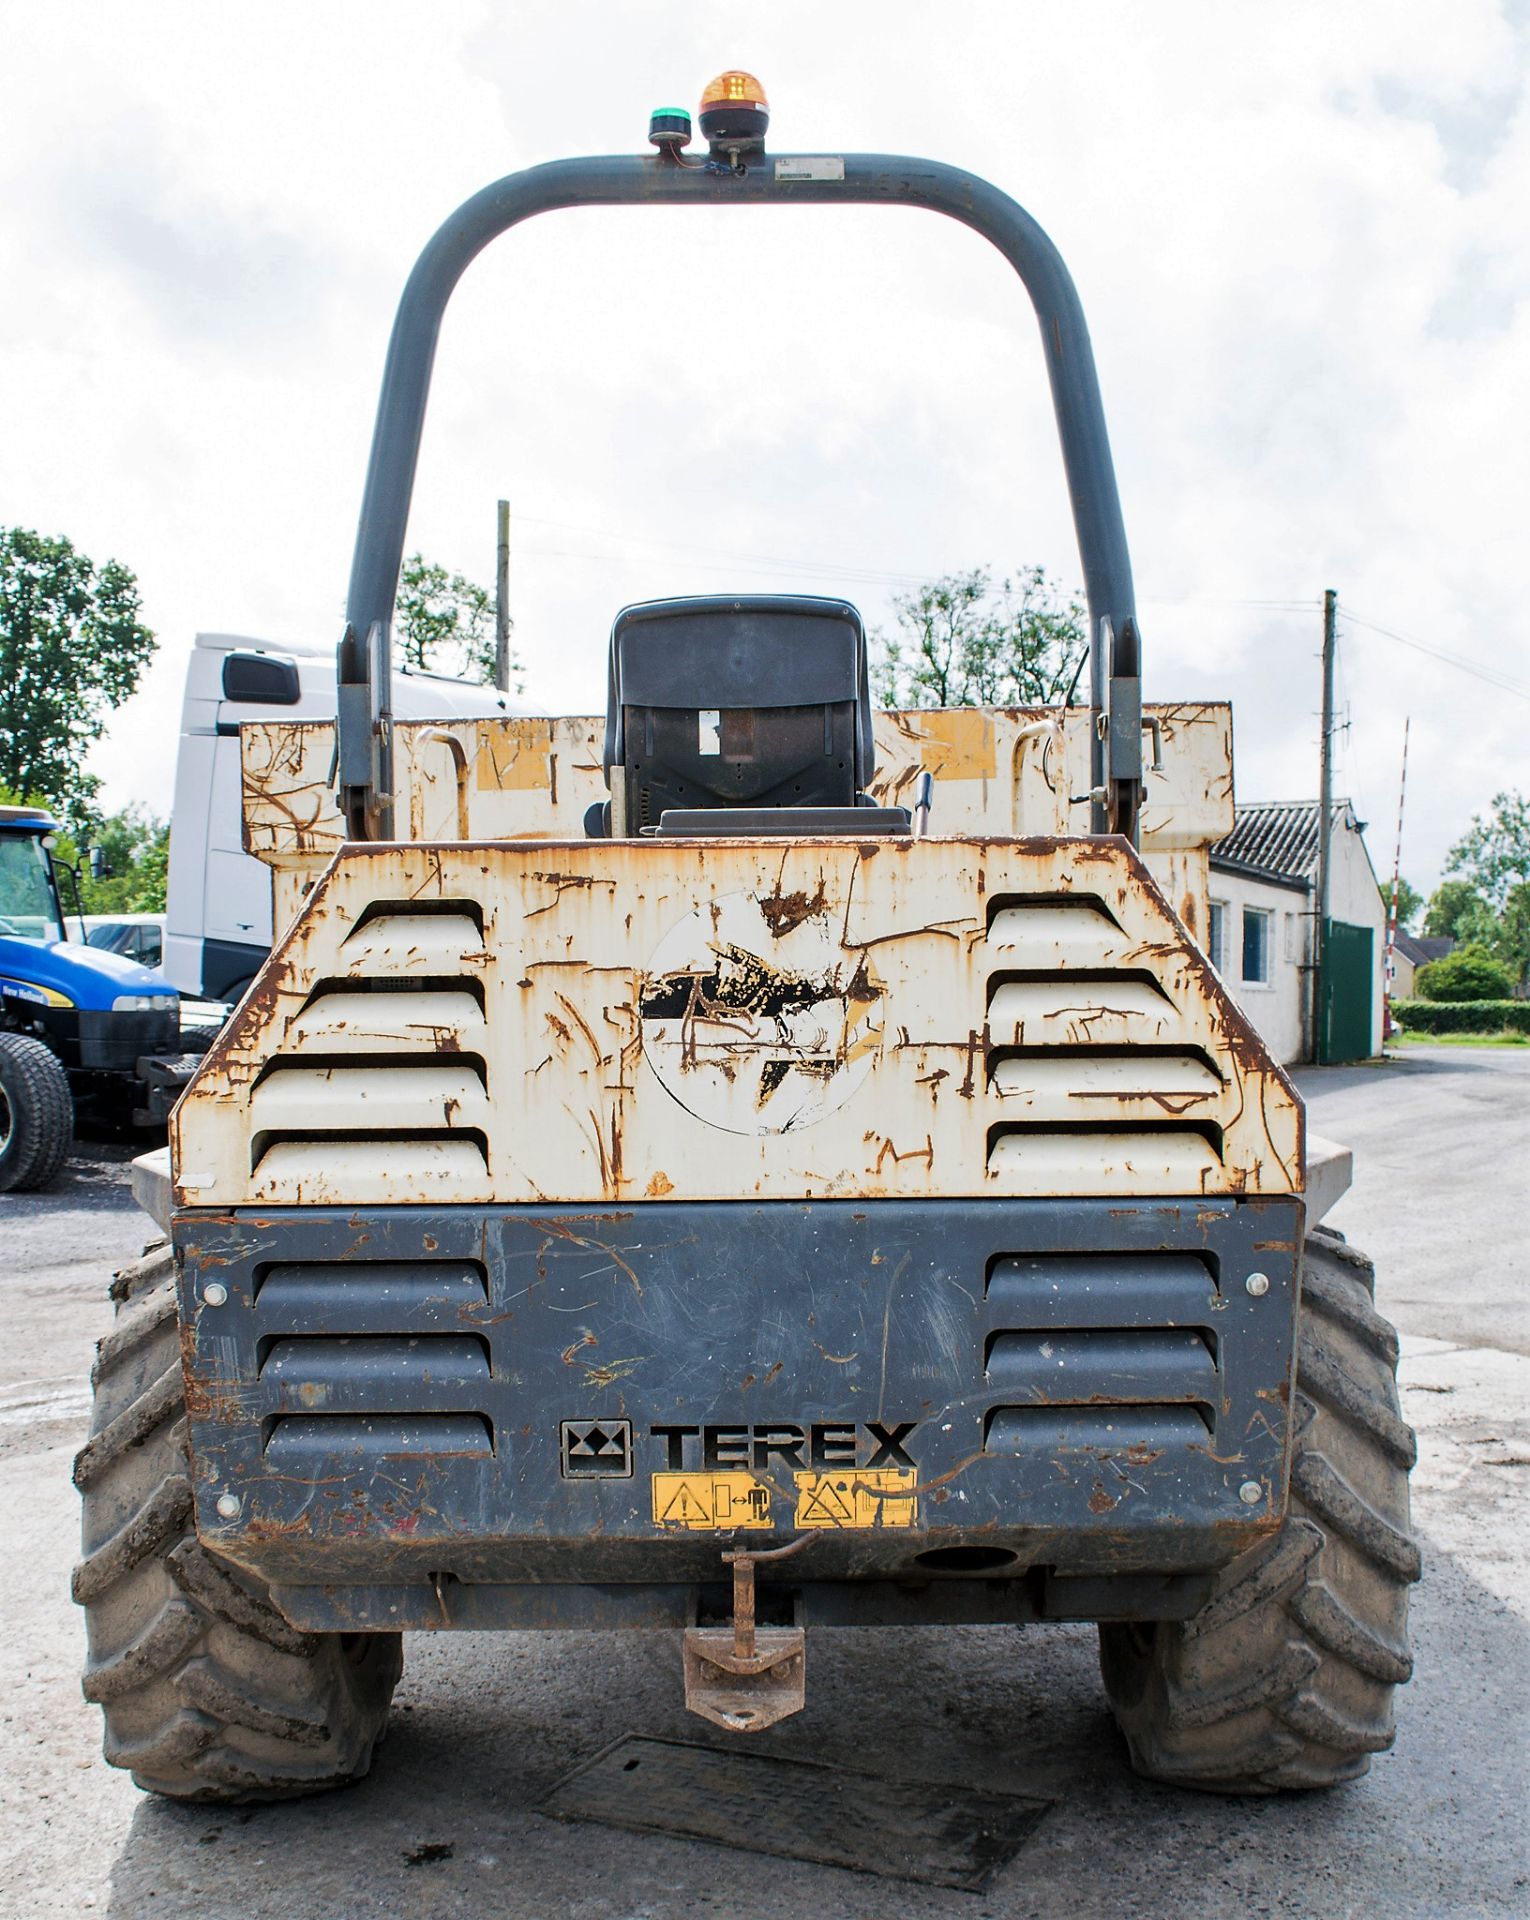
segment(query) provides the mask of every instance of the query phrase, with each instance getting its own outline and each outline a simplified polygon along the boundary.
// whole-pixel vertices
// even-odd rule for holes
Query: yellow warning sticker
[[[910,1528],[917,1522],[916,1470],[903,1468],[881,1469],[846,1469],[823,1472],[799,1472],[794,1475],[797,1497],[793,1525],[798,1529],[843,1529]]]
[[[766,1529],[770,1527],[771,1490],[745,1471],[657,1471],[652,1476],[652,1511],[655,1524],[698,1530]]]

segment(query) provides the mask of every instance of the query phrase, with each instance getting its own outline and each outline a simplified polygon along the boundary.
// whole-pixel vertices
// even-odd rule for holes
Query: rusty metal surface
[[[481,1623],[476,1587],[525,1581],[715,1585],[724,1548],[754,1552],[806,1537],[787,1568],[762,1567],[765,1586],[898,1578],[924,1582],[931,1617],[942,1617],[938,1577],[1192,1573],[1223,1564],[1276,1527],[1285,1506],[1300,1207],[1293,1199],[1113,1201],[659,1203],[627,1208],[322,1208],[183,1213],[175,1219],[197,1525],[215,1551],[280,1586],[427,1583],[451,1575],[441,1626]]]
[[[1090,746],[1086,708],[885,710],[875,714],[876,774],[869,791],[881,804],[911,804],[921,772],[934,776],[932,830],[937,834],[1055,835],[1081,832],[1086,825]],[[555,839],[580,837],[585,808],[608,795],[602,770],[603,717],[506,717],[397,723],[394,730],[399,834],[414,843],[461,839]],[[1204,899],[1204,854],[1233,825],[1231,709],[1225,703],[1183,702],[1147,706],[1144,716],[1162,743],[1161,763],[1146,770],[1141,848],[1167,896],[1180,908],[1183,894],[1175,875],[1198,870]],[[343,824],[332,790],[333,722],[273,720],[241,727],[245,848],[283,874],[314,878],[344,842]],[[277,926],[300,897],[290,883],[279,891]],[[1169,861],[1173,852],[1198,854],[1200,861]]]
[[[939,1887],[977,1891],[1023,1847],[1053,1803],[1044,1799],[921,1780],[888,1779],[819,1763],[627,1735],[552,1789],[536,1811],[564,1821],[591,1821],[631,1831],[668,1834],[750,1852],[770,1854]]]
[[[756,1564],[781,1562],[811,1543],[805,1533],[782,1547],[760,1551],[745,1548],[722,1554],[723,1563],[732,1568],[732,1623],[724,1627],[690,1626],[684,1633],[682,1647],[685,1704],[688,1710],[733,1733],[757,1733],[802,1710],[805,1703],[805,1633],[801,1624],[759,1628],[756,1615]]]
[[[1301,1186],[1301,1105],[1135,855],[1120,841],[935,839],[873,843],[572,842],[349,848],[338,854],[181,1101],[173,1124],[180,1205],[562,1202],[852,1196],[1290,1193]]]
[[[685,1705],[689,1711],[730,1733],[758,1733],[803,1710],[805,1702],[805,1633],[801,1627],[755,1629],[752,1624],[744,1637],[733,1628],[687,1628],[682,1640],[682,1664]]]

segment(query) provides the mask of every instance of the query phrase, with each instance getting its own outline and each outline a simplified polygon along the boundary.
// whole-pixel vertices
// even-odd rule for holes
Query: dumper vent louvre
[[[315,982],[308,994],[302,1011],[305,1015],[329,998],[374,995],[466,996],[481,1016],[486,1005],[483,981],[473,974],[438,974],[376,973],[369,974],[327,976]]]
[[[1017,1119],[997,1122],[990,1126],[988,1138],[990,1156],[1003,1141],[1031,1138],[1073,1137],[1083,1141],[1093,1138],[1139,1138],[1146,1140],[1164,1137],[1193,1136],[1202,1140],[1220,1157],[1223,1128],[1213,1120],[1144,1119],[1139,1125],[1122,1127],[1118,1121],[1084,1119],[1054,1122],[1042,1122]]]
[[[471,966],[474,976],[492,958],[485,951],[480,919],[459,913],[438,913],[406,905],[364,916],[362,923],[345,936],[336,955],[347,980],[374,978],[393,986],[415,979],[456,981],[460,970]]]
[[[262,1326],[284,1326],[295,1333],[409,1332],[419,1319],[437,1316],[444,1320],[489,1300],[487,1268],[479,1262],[459,1259],[269,1263],[254,1268],[253,1296],[260,1306]]]
[[[1221,1391],[1215,1320],[1222,1304],[1211,1263],[1194,1254],[1067,1254],[1004,1255],[990,1262],[985,1280],[984,1377],[996,1402],[985,1417],[985,1448],[997,1452],[1027,1450],[1033,1447],[1121,1449],[1192,1442],[1204,1444],[1214,1432]]]
[[[333,1172],[336,1155],[349,1150],[363,1157],[368,1172],[408,1179],[411,1175],[479,1179],[489,1171],[487,1134],[476,1128],[308,1128],[273,1128],[254,1133],[251,1144],[251,1171],[300,1178],[304,1172],[326,1166]]]
[[[414,1141],[470,1147],[483,1168],[488,1164],[487,1144],[492,1115],[485,1080],[462,1056],[422,1054],[374,1066],[343,1057],[322,1062],[303,1054],[276,1057],[250,1097],[252,1171],[277,1145],[329,1143],[338,1148],[354,1148],[381,1141]],[[465,1154],[451,1156],[465,1164]]]
[[[1207,1183],[1222,1172],[1221,1129],[1213,1123],[1151,1123],[1126,1128],[1111,1122],[1039,1122],[994,1124],[989,1131],[986,1164],[989,1175],[1017,1175],[1034,1191],[1113,1191],[1124,1175],[1162,1185],[1163,1191],[1192,1194],[1207,1190]]]
[[[253,1083],[253,1090],[257,1090],[273,1077],[300,1069],[328,1075],[401,1071],[414,1073],[451,1070],[470,1075],[486,1090],[488,1079],[487,1061],[481,1053],[466,1051],[433,1051],[414,1054],[398,1051],[367,1053],[360,1052],[328,1053],[306,1049],[299,1055],[274,1055],[264,1062]]]
[[[1098,895],[1001,895],[988,906],[985,1053],[987,1090],[1005,1115],[988,1129],[986,1160],[989,1175],[1021,1179],[1030,1190],[1045,1191],[1048,1178],[1066,1183],[1051,1190],[1112,1192],[1129,1175],[1135,1188],[1162,1183],[1166,1191],[1199,1192],[1224,1178],[1223,1110],[1230,1082],[1203,1044],[1187,1042],[1184,1018],[1166,984],[1149,964],[1155,953],[1127,936],[1116,916]]]
[[[986,1054],[989,1088],[1004,1098],[1051,1094],[1062,1089],[1113,1100],[1124,1098],[1162,1099],[1201,1095],[1214,1099],[1229,1083],[1213,1057],[1200,1046],[1151,1043],[1138,1046],[990,1046]]]
[[[1206,1409],[1196,1406],[1133,1406],[1121,1408],[1029,1406],[991,1408],[984,1422],[984,1451],[991,1454],[1043,1452],[1058,1457],[1075,1451],[1097,1456],[1106,1454],[1130,1464],[1135,1454],[1146,1464],[1161,1453],[1175,1447],[1205,1448],[1214,1432]]]
[[[325,1461],[356,1454],[370,1461],[393,1457],[494,1456],[495,1446],[492,1422],[483,1414],[422,1415],[397,1417],[345,1414],[276,1416],[266,1423],[263,1452],[268,1463],[300,1470],[313,1469]]]
[[[1032,938],[1037,928],[1072,928],[1076,933],[1100,933],[1117,938],[1125,938],[1121,922],[1102,896],[1086,892],[1045,891],[1032,893],[1001,892],[990,896],[986,903],[986,927],[989,946],[1002,946]]]
[[[1107,967],[1096,965],[1061,970],[1055,965],[1039,964],[1035,966],[1008,966],[995,969],[988,977],[988,1002],[990,1013],[1007,987],[1044,985],[1068,1000],[1088,1002],[1098,996],[1090,990],[1110,991],[1129,985],[1140,987],[1164,1002],[1172,1010],[1174,1003],[1158,976],[1143,967]]]
[[[473,937],[471,944],[481,943],[486,928],[481,902],[471,898],[379,898],[368,902],[345,937],[344,946],[372,929],[377,921],[401,919],[447,923],[461,921]],[[448,926],[443,931],[456,931]]]
[[[429,1451],[432,1437],[448,1452],[494,1452],[493,1422],[485,1407],[492,1380],[490,1348],[484,1335],[458,1333],[325,1335],[280,1333],[261,1336],[257,1344],[257,1379],[268,1409],[263,1429],[266,1457],[354,1450],[369,1452]]]
[[[1140,971],[1113,973],[1082,969],[1073,973],[1032,974],[1009,970],[990,979],[986,996],[985,1049],[1119,1047],[1130,1043],[1171,1044],[1184,1034],[1182,1018],[1159,981]]]
[[[351,978],[330,976],[316,982],[249,1094],[250,1170],[302,1193],[313,1182],[347,1174],[401,1190],[425,1182],[438,1191],[481,1186],[488,1171],[493,1116],[488,1097],[488,1039],[483,982],[473,974],[425,972],[411,976],[388,973]],[[475,924],[459,915],[420,915],[425,930],[456,926],[476,938]],[[375,932],[409,916],[383,915],[369,923]]]
[[[443,1394],[465,1381],[474,1383],[492,1376],[491,1350],[486,1335],[432,1332],[392,1334],[376,1331],[341,1335],[307,1330],[264,1334],[257,1338],[257,1373],[263,1379],[329,1382],[433,1381]]]
[[[987,1129],[985,1163],[989,1176],[1036,1191],[1207,1191],[1225,1181],[1223,1119],[1230,1081],[1201,1043],[1187,1044],[1185,1019],[1164,981],[1143,960],[1153,954],[1124,933],[1117,917],[1098,896],[1001,896],[988,909],[985,1050],[987,1092],[1002,1114]]]
[[[1100,1252],[1000,1253],[989,1261],[983,1283],[990,1325],[1017,1329],[1091,1325],[1110,1327],[1169,1325],[1213,1326],[1210,1316],[1222,1311],[1215,1256],[1184,1252]]]
[[[1210,1333],[1196,1328],[1128,1329],[1091,1328],[1002,1331],[988,1335],[983,1362],[988,1381],[1043,1404],[1213,1402],[1217,1369]]]

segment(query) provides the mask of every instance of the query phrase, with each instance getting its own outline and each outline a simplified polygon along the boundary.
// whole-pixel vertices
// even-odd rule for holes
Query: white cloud
[[[1326,585],[1366,618],[1530,681],[1521,572],[1530,459],[1517,423],[1530,416],[1530,136],[1525,25],[1490,0],[1353,5],[971,3],[934,10],[907,0],[709,4],[284,4],[240,16],[167,0],[131,9],[91,0],[67,9],[10,9],[0,97],[0,520],[59,530],[138,569],[162,657],[97,757],[112,798],[168,805],[180,673],[197,626],[327,640],[336,633],[392,302],[421,242],[455,203],[497,174],[562,153],[641,150],[650,106],[691,100],[720,66],[747,63],[772,91],[778,147],[927,152],[985,173],[1036,212],[1068,257],[1090,313],[1143,605],[1150,694],[1231,694],[1243,794],[1293,797],[1315,789],[1318,602]],[[443,338],[410,541],[487,579],[497,495],[516,503],[515,609],[533,697],[552,707],[597,705],[609,616],[628,598],[729,585],[830,590],[836,572],[875,621],[901,579],[988,560],[1078,577],[1036,332],[1006,266],[970,233],[905,211],[567,214],[539,220],[494,247],[466,276]],[[1428,881],[1472,811],[1523,775],[1524,703],[1357,626],[1346,630],[1341,778],[1377,824],[1372,855],[1387,865],[1403,716],[1413,714],[1408,871]]]

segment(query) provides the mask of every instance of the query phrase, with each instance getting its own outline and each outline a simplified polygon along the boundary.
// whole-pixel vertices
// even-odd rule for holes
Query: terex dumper
[[[1245,1792],[1350,1781],[1393,1739],[1392,1690],[1408,1677],[1410,1432],[1398,1413],[1395,1336],[1373,1307],[1371,1266],[1319,1220],[1346,1182],[1347,1155],[1304,1142],[1302,1105],[1203,954],[1208,846],[1231,825],[1230,715],[1224,705],[1143,706],[1130,570],[1089,341],[1072,282],[1041,229],[992,185],[947,166],[893,156],[767,156],[763,95],[738,74],[709,89],[695,158],[684,114],[655,116],[652,156],[555,162],[500,181],[466,203],[431,240],[406,288],[389,352],[339,655],[339,720],[243,729],[247,847],[270,862],[283,937],[177,1107],[161,1214],[170,1242],[120,1278],[120,1321],[101,1346],[76,1595],[90,1616],[86,1693],[105,1709],[107,1755],[150,1790],[190,1799],[258,1798],[313,1790],[363,1773],[384,1725],[406,1631],[601,1628],[675,1632],[687,1703],[721,1728],[747,1733],[804,1707],[813,1635],[841,1626],[1098,1621],[1105,1687],[1137,1768],[1158,1779]],[[457,277],[484,244],[530,214],[587,204],[923,206],[976,228],[1013,263],[1040,317],[1089,602],[1088,704],[1036,711],[873,712],[860,617],[839,599],[726,597],[630,606],[615,619],[605,717],[394,724],[387,709],[390,622],[437,326]]]

